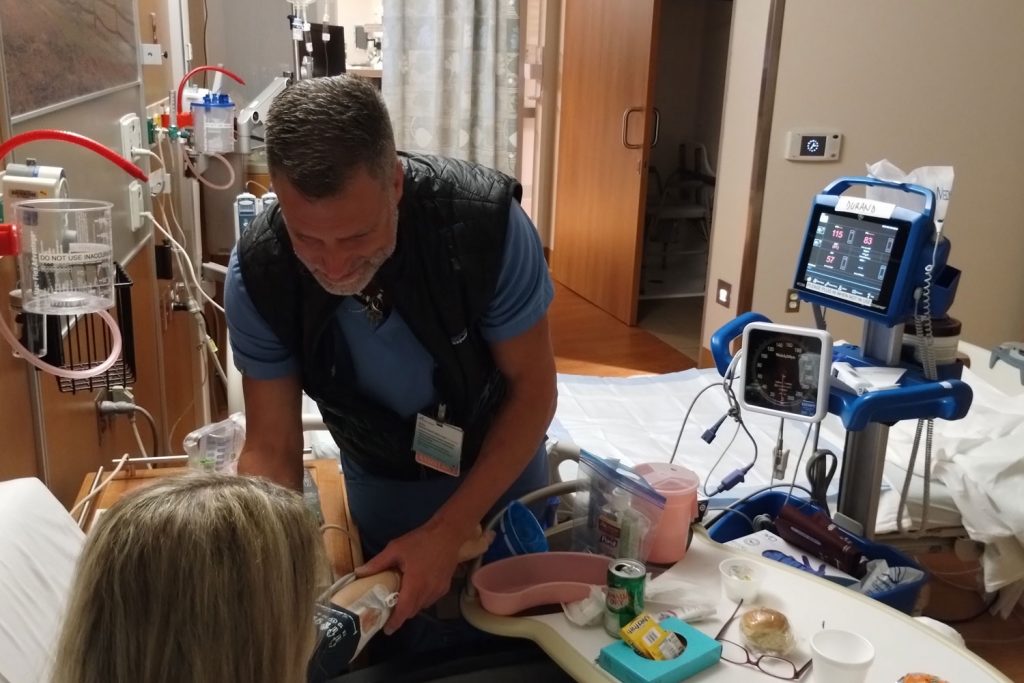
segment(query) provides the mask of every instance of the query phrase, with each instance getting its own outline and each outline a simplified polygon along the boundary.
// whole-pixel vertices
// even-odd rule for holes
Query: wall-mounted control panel
[[[838,161],[842,143],[842,134],[837,131],[810,130],[808,131],[788,131],[787,136],[785,159],[795,161]]]

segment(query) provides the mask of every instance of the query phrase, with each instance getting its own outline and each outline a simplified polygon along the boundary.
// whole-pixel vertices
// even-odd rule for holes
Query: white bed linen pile
[[[933,478],[943,483],[960,511],[963,525],[971,538],[986,543],[982,560],[986,590],[1003,590],[999,604],[1013,606],[1024,594],[1024,394],[1008,396],[981,379],[969,370],[965,370],[963,378],[975,390],[972,406],[966,419],[950,422],[936,420],[933,450]],[[914,435],[914,423],[906,422],[891,428],[887,458],[906,468]],[[914,470],[917,476],[924,477],[923,457],[920,453]]]

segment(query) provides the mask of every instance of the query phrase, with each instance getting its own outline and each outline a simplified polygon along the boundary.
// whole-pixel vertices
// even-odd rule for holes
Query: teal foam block
[[[597,662],[605,670],[624,683],[677,683],[719,662],[722,648],[721,644],[702,632],[675,618],[669,618],[659,623],[662,627],[677,634],[685,640],[687,649],[676,659],[659,661],[640,657],[626,642],[619,641],[605,647],[600,651]]]

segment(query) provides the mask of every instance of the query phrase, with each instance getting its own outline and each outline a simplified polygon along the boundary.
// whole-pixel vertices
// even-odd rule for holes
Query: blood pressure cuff
[[[347,671],[349,663],[357,654],[361,636],[359,616],[332,603],[317,605],[314,620],[318,633],[318,645],[311,658],[308,670],[308,683],[323,683]]]

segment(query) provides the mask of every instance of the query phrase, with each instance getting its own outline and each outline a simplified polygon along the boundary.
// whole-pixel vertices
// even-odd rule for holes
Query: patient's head
[[[287,683],[305,680],[307,663],[315,644],[313,615],[317,589],[329,579],[317,524],[297,494],[262,480],[211,474],[193,474],[164,480],[124,497],[97,520],[81,556],[56,657],[54,683],[160,683],[232,681]]]

